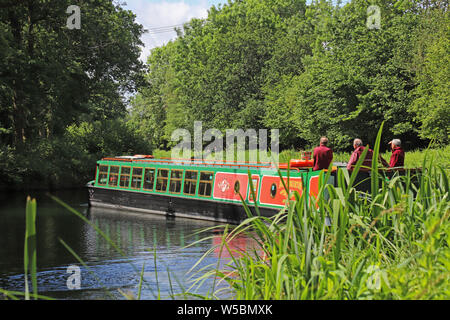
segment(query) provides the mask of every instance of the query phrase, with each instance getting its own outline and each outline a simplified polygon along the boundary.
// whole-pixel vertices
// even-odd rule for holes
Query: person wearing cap
[[[401,146],[401,140],[399,139],[394,139],[387,144],[391,145],[392,154],[390,159],[389,166],[390,167],[392,168],[397,167],[403,167],[404,165],[405,153]]]
[[[354,150],[351,156],[347,165],[347,169],[349,170],[353,170],[353,168],[356,164],[361,156],[365,148],[361,139],[357,138],[355,138],[353,144]],[[366,156],[364,160],[360,169],[360,171],[369,171],[372,164],[373,150],[369,148],[366,154]]]
[[[313,170],[315,171],[317,170],[328,169],[331,162],[332,162],[333,156],[333,152],[331,148],[327,147],[328,142],[328,138],[324,137],[320,137],[320,145],[314,149],[313,154],[313,159],[314,163]]]

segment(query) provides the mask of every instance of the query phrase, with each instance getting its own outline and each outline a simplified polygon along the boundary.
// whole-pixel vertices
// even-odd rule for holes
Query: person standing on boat
[[[349,170],[353,170],[353,168],[362,154],[365,149],[365,148],[361,139],[357,138],[355,138],[353,144],[354,150],[347,165],[347,169]],[[360,169],[360,171],[369,171],[372,164],[373,150],[369,148],[366,154],[366,156],[364,160]]]
[[[394,139],[388,143],[391,145],[392,154],[390,160],[389,167],[393,168],[396,167],[403,167],[404,165],[405,153],[401,146],[401,140],[399,139]]]
[[[328,138],[324,137],[321,137],[320,141],[320,145],[314,149],[313,154],[314,165],[313,170],[315,171],[317,170],[328,169],[331,162],[332,162],[333,156],[333,152],[331,148],[327,147],[328,142]]]

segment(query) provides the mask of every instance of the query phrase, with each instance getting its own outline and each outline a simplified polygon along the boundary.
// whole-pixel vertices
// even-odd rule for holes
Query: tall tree
[[[103,119],[125,114],[124,92],[132,90],[139,83],[143,65],[139,61],[142,27],[134,22],[135,16],[109,0],[91,0],[78,3],[81,13],[81,29],[67,29],[67,8],[74,3],[68,0],[26,0],[3,2],[0,17],[1,66],[0,73],[0,112],[2,116],[0,123],[2,129],[0,138],[2,142],[19,147],[38,138],[48,138],[55,134],[62,134],[66,126],[83,119]]]
[[[421,7],[421,13],[420,23],[415,33],[417,38],[414,65],[417,74],[416,79],[418,86],[413,92],[414,101],[411,105],[410,111],[414,114],[417,120],[420,124],[419,135],[423,138],[435,139],[437,143],[446,144],[450,142],[450,35],[450,19],[448,11],[448,2],[445,7],[443,1],[430,1],[425,8]]]

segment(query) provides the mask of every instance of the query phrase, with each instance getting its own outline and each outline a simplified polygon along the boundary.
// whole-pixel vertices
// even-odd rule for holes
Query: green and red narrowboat
[[[260,214],[264,216],[272,216],[284,207],[288,197],[276,167],[269,163],[245,163],[221,161],[189,159],[155,159],[151,156],[136,155],[98,160],[95,180],[88,183],[89,199],[90,206],[99,206],[174,216],[208,220],[231,223],[238,223],[247,217],[239,193],[250,209],[254,211],[255,201],[259,208]],[[289,180],[290,190],[296,190],[301,193],[305,192],[308,197],[318,195],[320,171],[312,171],[312,160],[295,160],[290,163],[296,167],[289,168]],[[280,164],[280,171],[283,178],[287,182],[288,170],[286,165]],[[256,199],[253,198],[250,188],[249,171],[254,188]]]

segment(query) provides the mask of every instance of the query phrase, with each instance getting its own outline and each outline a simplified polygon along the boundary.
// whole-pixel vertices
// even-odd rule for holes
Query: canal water
[[[81,213],[102,230],[123,252],[119,252],[91,226],[53,200],[43,192],[29,194],[37,200],[37,277],[39,294],[59,299],[124,299],[122,292],[137,295],[142,267],[144,268],[141,299],[154,299],[159,296],[163,299],[171,299],[171,294],[186,292],[194,284],[194,280],[217,265],[219,252],[214,250],[208,255],[190,273],[189,271],[213,245],[219,243],[223,233],[217,224],[200,220],[169,218],[163,216],[88,207],[86,189],[55,192],[53,194]],[[0,197],[0,289],[24,292],[24,272],[23,255],[25,228],[25,206],[27,193],[3,193]],[[209,293],[218,282],[210,279],[193,287],[188,291],[198,294]],[[63,240],[83,262],[82,264],[63,244]],[[237,245],[245,244],[245,239],[239,239]],[[227,262],[221,259],[220,266]],[[196,232],[209,229],[200,234]]]

